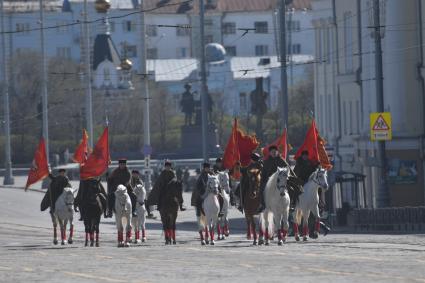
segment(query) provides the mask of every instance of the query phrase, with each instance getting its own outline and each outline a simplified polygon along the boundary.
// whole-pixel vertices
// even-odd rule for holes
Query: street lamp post
[[[14,184],[14,180],[12,172],[11,152],[10,129],[10,108],[9,99],[8,66],[8,61],[6,51],[6,45],[4,15],[4,0],[0,0],[1,18],[2,43],[2,47],[3,83],[4,112],[5,142],[5,172],[3,184],[6,185],[10,185]]]
[[[84,46],[85,52],[84,56],[85,60],[85,72],[86,94],[86,112],[85,110],[86,118],[86,122],[89,139],[89,144],[90,148],[93,148],[93,125],[92,102],[92,91],[91,80],[90,47],[90,34],[89,30],[88,17],[87,0],[84,0],[83,12],[83,16],[84,24],[83,22],[84,32],[84,38],[85,42]]]
[[[204,19],[205,13],[204,0],[200,0],[200,60],[200,64],[201,72],[200,70],[201,80],[201,88],[200,92],[201,96],[201,109],[202,131],[202,156],[204,161],[207,162],[208,160],[207,129],[208,125],[207,116],[207,90],[206,71],[205,48],[205,40]]]
[[[287,73],[287,62],[286,29],[286,2],[290,3],[293,1],[284,0],[280,0],[280,50],[281,72],[280,76],[281,82],[281,95],[279,101],[281,102],[280,106],[281,120],[282,124],[279,125],[281,129],[288,126],[288,96]]]

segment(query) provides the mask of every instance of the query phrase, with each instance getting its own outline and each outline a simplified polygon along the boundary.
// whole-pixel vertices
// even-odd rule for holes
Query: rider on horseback
[[[144,183],[141,177],[140,178],[140,174],[139,170],[135,170],[135,169],[131,171],[131,176],[130,185],[134,193],[134,191],[137,185],[142,185],[144,188]],[[148,205],[146,205],[147,198],[146,197],[145,204],[146,212],[148,213],[147,217],[150,218],[154,218],[154,215],[151,213],[150,208]]]
[[[107,216],[107,193],[100,180],[100,178],[92,178],[87,180],[81,180],[79,186],[78,192],[74,202],[74,209],[76,212],[80,211],[80,221],[82,221],[84,217],[84,209],[83,209],[85,202],[89,201],[91,196],[98,196],[102,206],[105,219]],[[94,189],[94,191],[89,191],[90,189]]]
[[[276,172],[278,167],[288,167],[290,172],[288,180],[289,189],[289,193],[291,197],[291,202],[293,202],[296,198],[302,191],[302,188],[299,187],[294,179],[296,179],[296,176],[287,162],[281,156],[276,145],[271,145],[269,148],[269,153],[270,153],[269,157],[265,160],[264,165],[261,176],[261,187],[260,185],[261,193],[261,204],[258,210],[259,213],[263,212],[265,208],[264,195],[264,190],[268,180],[270,176]]]
[[[242,167],[241,170],[241,174],[242,174],[240,186],[238,188],[235,192],[235,194],[240,196],[240,203],[238,208],[241,212],[242,210],[245,197],[246,190],[244,189],[248,187],[248,172],[252,169],[257,169],[261,171],[263,170],[263,162],[259,154],[257,153],[252,153],[251,156],[251,163],[246,167]]]
[[[194,206],[196,210],[196,216],[199,217],[201,216],[202,207],[203,199],[200,197],[205,194],[207,181],[208,181],[208,176],[213,173],[211,171],[210,164],[206,162],[202,164],[202,170],[197,180],[195,189],[193,190],[191,198],[191,206]]]
[[[62,193],[63,192],[63,188],[70,185],[69,179],[66,175],[66,170],[62,168],[58,170],[58,174],[59,175],[55,176],[51,173],[49,175],[50,180],[51,178],[51,182],[45,195],[41,203],[41,211],[43,211],[50,207],[50,213],[54,212],[55,206],[56,201]]]
[[[169,183],[174,179],[176,179],[176,175],[174,171],[172,169],[172,163],[168,160],[166,160],[164,164],[164,169],[159,176],[156,181],[150,194],[149,194],[147,202],[148,206],[155,205],[157,205],[157,209],[160,210],[160,206],[162,198],[164,195],[164,191]],[[182,206],[184,205],[180,204],[180,210],[182,211],[187,210]]]

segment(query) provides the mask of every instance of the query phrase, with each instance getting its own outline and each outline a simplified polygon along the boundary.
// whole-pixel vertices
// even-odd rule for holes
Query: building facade
[[[375,65],[375,38],[372,0],[349,0],[327,1],[318,0],[313,2],[313,9],[331,10],[314,18],[316,59],[315,72],[315,111],[320,133],[324,135],[335,150],[335,160],[336,170],[340,172],[350,172],[365,175],[365,188],[361,189],[349,183],[342,184],[338,197],[343,202],[347,202],[354,206],[377,207],[382,194],[380,181],[381,170],[385,170],[387,181],[387,189],[391,206],[425,205],[424,171],[424,124],[423,39],[422,17],[424,10],[421,1],[380,0],[380,20],[383,55],[384,110],[392,115],[392,140],[386,143],[387,168],[383,169],[378,157],[378,144],[370,140],[370,113],[377,112],[377,103]],[[360,196],[361,202],[356,204],[356,197]]]

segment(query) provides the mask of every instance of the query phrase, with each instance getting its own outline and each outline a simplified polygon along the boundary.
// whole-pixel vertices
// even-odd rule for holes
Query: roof
[[[121,62],[119,54],[109,34],[98,34],[95,39],[94,43],[93,62],[93,69],[96,70],[97,66],[106,59],[107,59],[112,62],[117,66],[119,66]]]
[[[273,10],[278,6],[279,0],[211,0],[212,4],[208,4],[208,1],[205,1],[205,11],[208,13],[236,12],[265,11]],[[144,8],[148,10],[153,10],[152,13],[199,13],[199,1],[195,0],[184,4],[175,4],[183,2],[180,0],[145,0],[144,4]],[[292,4],[287,8],[293,8],[297,10],[311,9],[311,0],[294,0]],[[163,8],[159,8],[160,6],[164,6]]]
[[[197,74],[198,62],[196,59],[158,59],[156,60],[147,60],[147,65],[148,73],[154,74],[154,81],[161,82],[182,81],[186,79],[196,79]],[[231,57],[227,59],[230,60],[230,66],[234,79],[253,79],[257,77],[269,77],[271,69],[278,68],[281,66],[277,56],[270,56],[268,57]],[[310,55],[293,55],[292,60],[293,64],[298,64],[307,63],[313,61],[314,57]],[[270,62],[264,61],[269,58]]]

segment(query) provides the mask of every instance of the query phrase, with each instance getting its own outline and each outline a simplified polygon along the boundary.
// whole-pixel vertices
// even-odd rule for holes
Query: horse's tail
[[[302,210],[298,208],[296,208],[295,211],[294,222],[298,224],[298,226],[301,222],[302,214]]]
[[[200,217],[199,218],[199,229],[201,230],[205,229],[203,228],[206,227],[207,222],[206,217],[204,214],[205,213],[201,213]]]

